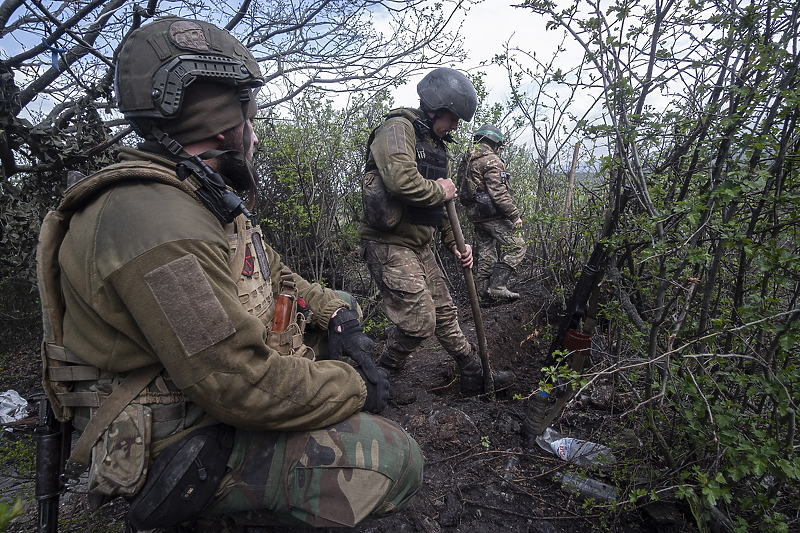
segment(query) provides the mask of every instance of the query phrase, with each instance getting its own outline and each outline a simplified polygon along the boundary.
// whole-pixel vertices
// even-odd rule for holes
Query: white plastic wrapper
[[[561,458],[562,460],[585,466],[602,465],[608,465],[615,462],[615,458],[610,448],[603,445],[583,440],[567,437],[563,437],[557,432],[551,428],[547,428],[536,440],[537,444],[545,450]]]
[[[9,390],[0,394],[0,423],[5,423],[20,420],[28,416],[28,402],[23,398],[14,390]]]

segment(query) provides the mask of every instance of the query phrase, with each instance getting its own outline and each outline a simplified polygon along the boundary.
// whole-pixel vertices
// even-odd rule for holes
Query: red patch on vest
[[[251,252],[249,243],[247,246],[246,244],[244,265],[241,274],[249,278],[253,276],[254,271],[254,257]]]

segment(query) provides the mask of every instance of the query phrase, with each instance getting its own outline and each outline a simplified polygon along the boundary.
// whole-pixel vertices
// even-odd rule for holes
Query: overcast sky
[[[462,64],[452,67],[469,72],[486,71],[488,75],[486,80],[490,103],[501,101],[509,94],[505,72],[498,67],[478,69],[481,62],[490,60],[494,56],[503,52],[503,46],[508,40],[510,46],[536,52],[540,57],[549,58],[561,40],[562,31],[558,30],[545,31],[544,18],[528,9],[511,7],[522,2],[510,2],[506,0],[486,0],[476,5],[472,5],[463,25],[464,46],[468,53],[467,60]],[[417,104],[416,84],[426,72],[421,72],[407,84],[391,92],[396,105],[408,106]]]

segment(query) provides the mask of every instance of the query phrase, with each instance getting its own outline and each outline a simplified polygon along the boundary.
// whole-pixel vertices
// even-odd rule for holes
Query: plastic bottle
[[[505,467],[503,476],[503,480],[500,484],[501,487],[505,487],[507,483],[513,481],[514,473],[519,462],[519,456],[514,453],[515,450],[509,449],[505,452],[512,454],[507,461]]]
[[[597,480],[578,474],[567,472],[556,472],[553,477],[557,481],[561,483],[563,489],[569,492],[577,492],[582,499],[593,499],[600,502],[609,502],[617,500],[617,489],[613,486]]]

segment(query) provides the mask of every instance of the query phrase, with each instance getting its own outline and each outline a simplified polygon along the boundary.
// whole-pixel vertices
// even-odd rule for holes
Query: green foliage
[[[21,500],[17,499],[11,504],[6,502],[0,501],[0,532],[5,532],[10,521],[17,517],[22,516],[25,512],[24,504]]]
[[[521,70],[520,83],[543,86],[554,81],[582,93],[603,85],[595,120],[581,122],[585,136],[614,149],[596,159],[597,169],[631,188],[635,195],[611,245],[613,271],[607,278],[602,318],[605,337],[614,341],[604,363],[635,394],[656,447],[670,469],[652,482],[655,487],[680,486],[677,495],[688,502],[702,531],[707,529],[712,506],[723,509],[739,530],[756,522],[762,531],[785,531],[795,511],[800,489],[795,414],[800,403],[796,333],[800,312],[800,227],[797,216],[800,179],[797,162],[799,76],[784,66],[800,64],[796,47],[797,27],[783,26],[765,13],[798,16],[797,7],[774,2],[738,11],[713,8],[705,1],[672,6],[657,13],[644,3],[609,2],[602,12],[581,12],[579,4],[562,11],[546,1],[525,4],[577,39],[586,54],[580,66],[539,61],[536,69]],[[579,212],[607,204],[601,192],[587,188],[588,196],[575,198],[576,211],[565,220],[578,239],[562,241],[569,256],[585,257],[590,235]],[[552,201],[539,203],[538,219],[556,221],[563,192],[555,190]],[[581,265],[562,264],[552,261],[553,273],[566,288]],[[537,110],[525,112],[530,117],[548,113],[540,98]],[[679,82],[684,90],[667,92],[667,79]],[[552,110],[569,101],[569,92],[562,94]]]
[[[35,446],[31,437],[14,440],[4,438],[0,446],[0,470],[7,475],[12,475],[16,477],[32,478],[35,472]]]
[[[272,116],[255,127],[260,143],[255,163],[260,173],[258,214],[267,239],[282,254],[284,262],[308,279],[325,279],[332,288],[343,289],[363,298],[369,291],[363,280],[369,278],[351,267],[357,262],[357,229],[361,212],[361,195],[360,182],[367,138],[372,128],[377,126],[388,109],[386,93],[380,93],[371,99],[355,97],[347,109],[335,109],[332,102],[314,94],[292,101],[287,117]]]
[[[387,328],[391,326],[391,322],[383,315],[379,315],[365,320],[362,324],[363,331],[370,337],[376,337],[383,334]]]

